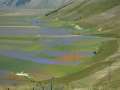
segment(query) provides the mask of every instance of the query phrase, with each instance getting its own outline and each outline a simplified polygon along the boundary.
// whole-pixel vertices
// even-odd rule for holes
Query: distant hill
[[[24,5],[28,3],[32,0],[0,0],[0,7],[2,8],[15,7],[22,6],[26,6]]]
[[[30,9],[28,8],[33,9],[33,8],[35,9],[38,8],[36,9],[45,8],[56,8],[60,6],[66,2],[70,0],[0,0],[0,8],[26,8]]]

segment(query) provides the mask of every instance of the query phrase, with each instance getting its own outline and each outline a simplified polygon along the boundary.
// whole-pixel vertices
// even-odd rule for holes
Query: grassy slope
[[[76,23],[77,24],[83,27],[88,28],[95,28],[96,30],[96,32],[93,32],[92,29],[90,30],[92,31],[87,32],[87,34],[100,36],[103,37],[112,37],[116,38],[117,41],[108,42],[104,42],[107,44],[103,44],[101,48],[100,49],[99,54],[93,59],[97,60],[95,64],[88,66],[90,67],[85,67],[85,69],[84,69],[78,73],[67,76],[60,79],[58,79],[58,81],[63,82],[68,82],[76,80],[80,80],[85,77],[88,77],[91,73],[91,75],[96,72],[106,67],[110,60],[107,62],[100,62],[106,60],[106,58],[108,58],[115,53],[120,54],[117,52],[120,45],[120,44],[116,42],[118,42],[120,41],[119,37],[120,37],[120,17],[119,18],[120,12],[120,1],[118,0],[84,0],[83,2],[79,2],[79,0],[76,0],[76,3],[75,3],[68,7],[62,9],[57,12],[50,15],[49,16],[49,17],[54,18],[56,17],[65,20],[74,20]],[[111,84],[111,87],[119,87],[118,85],[119,81],[120,77],[118,73],[120,73],[114,71],[113,74],[114,79],[116,76],[118,80],[118,81],[113,81],[115,82]],[[100,79],[100,82],[97,83],[97,85],[100,85],[100,83],[104,83],[104,78]],[[97,31],[100,27],[102,30],[101,32]],[[115,61],[110,62],[113,63],[117,61]],[[116,70],[119,71],[120,69]],[[85,32],[84,34],[86,34]],[[108,77],[107,75],[106,77]]]
[[[119,27],[120,21],[119,23],[120,17],[119,18],[120,12],[120,1],[118,0],[108,0],[110,1],[106,0],[84,0],[82,3],[80,0],[76,0],[76,2],[72,4],[72,5],[62,9],[57,12],[50,15],[49,17],[51,17],[55,18],[55,17],[65,20],[73,20],[78,24],[83,27],[88,28],[97,28],[95,29],[101,28],[104,30],[101,32],[93,33],[92,31],[92,34],[105,34],[109,36],[114,36],[118,37],[120,36],[119,32],[120,26]],[[113,30],[114,28],[114,32]],[[91,33],[90,31],[89,33]]]
[[[90,76],[89,75],[94,73],[100,70],[101,69],[105,68],[106,66],[107,68],[107,64],[115,62],[113,61],[104,61],[105,59],[106,58],[114,53],[115,53],[118,48],[118,46],[117,41],[108,41],[110,42],[105,42],[102,46],[101,48],[103,48],[99,50],[97,56],[93,57],[94,59],[94,61],[86,67],[82,68],[84,69],[79,72],[74,74],[73,74],[69,76],[63,77],[63,80],[62,78],[58,80],[59,82],[59,80],[64,82],[68,82],[80,79],[84,77]],[[113,44],[109,46],[108,46],[111,42]],[[110,51],[109,53],[110,49],[112,49],[111,52]]]

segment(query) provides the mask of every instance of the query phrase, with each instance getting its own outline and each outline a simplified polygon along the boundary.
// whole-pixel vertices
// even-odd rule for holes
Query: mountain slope
[[[15,7],[24,6],[32,0],[0,0],[0,7],[3,8]]]
[[[23,8],[34,9],[32,8],[36,9],[35,8],[40,9],[43,8],[41,9],[48,8],[56,8],[60,6],[70,0],[0,0],[0,8]]]
[[[57,18],[61,20],[63,20],[67,22],[71,22],[72,20],[73,24],[73,27],[75,27],[74,25],[76,25],[80,27],[90,29],[89,31],[85,31],[84,34],[81,29],[78,32],[82,35],[94,35],[102,37],[106,37],[113,38],[115,39],[115,43],[113,40],[114,43],[110,42],[104,42],[107,44],[100,48],[99,47],[100,52],[98,52],[98,58],[96,55],[96,60],[97,60],[93,65],[89,64],[89,66],[79,72],[75,74],[58,79],[55,79],[59,82],[65,82],[68,84],[70,84],[71,88],[74,88],[82,90],[85,88],[89,88],[90,87],[94,88],[94,87],[96,88],[91,90],[98,90],[99,86],[100,88],[101,86],[102,90],[116,90],[120,88],[119,84],[120,78],[119,74],[120,68],[119,69],[120,63],[119,64],[120,57],[120,16],[120,0],[76,0],[75,2],[70,5],[66,7],[64,7],[57,11],[48,15],[49,18]],[[111,52],[112,53],[107,56],[105,55]],[[108,71],[110,67],[110,69],[112,70]],[[112,50],[113,48],[113,51],[109,51]],[[108,50],[105,49],[109,48],[108,49]],[[117,66],[116,64],[117,62]]]
[[[76,0],[75,2],[70,5],[64,8],[63,8],[56,12],[50,14],[49,17],[52,18],[57,18],[55,17],[59,18],[63,20],[74,21],[74,22],[82,27],[89,28],[95,28],[97,31],[100,27],[102,29],[101,32],[91,32],[90,30],[89,34],[98,34],[96,35],[106,34],[106,36],[111,36],[120,37],[119,31],[120,27],[120,21],[119,23],[120,17],[119,18],[120,12],[120,1],[118,0]]]

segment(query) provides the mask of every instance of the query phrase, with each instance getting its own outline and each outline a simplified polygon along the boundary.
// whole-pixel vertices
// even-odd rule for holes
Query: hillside
[[[75,74],[72,74],[69,76],[64,77],[60,79],[58,79],[58,82],[67,82],[67,83],[71,81],[73,83],[69,83],[71,88],[74,87],[80,88],[80,90],[84,90],[81,88],[93,87],[91,88],[95,87],[96,88],[91,90],[98,90],[98,87],[100,87],[106,90],[116,90],[119,88],[120,88],[118,84],[120,80],[120,78],[118,74],[120,70],[119,68],[120,62],[119,64],[120,51],[119,47],[120,47],[120,7],[120,1],[118,0],[77,0],[72,3],[72,4],[55,11],[55,12],[49,14],[48,17],[51,18],[57,18],[64,21],[68,22],[72,22],[75,24],[71,26],[74,27],[77,25],[80,27],[88,29],[92,29],[90,30],[86,30],[82,31],[82,29],[78,31],[78,34],[83,35],[91,35],[96,36],[113,38],[116,40],[116,44],[111,42],[106,42],[106,45],[104,45],[104,43],[102,48],[98,48],[100,49],[100,54],[99,52],[95,59],[97,60],[94,64],[90,64],[82,70],[79,72]],[[110,50],[115,49],[112,51]],[[110,53],[111,51],[111,54],[107,54]],[[108,65],[110,64],[111,66]],[[115,48],[114,46],[115,44]],[[108,51],[107,49],[108,47]]]
[[[16,8],[23,9],[43,9],[52,8],[56,8],[67,2],[69,0],[54,0],[56,1],[52,0],[0,0],[0,8],[2,9],[6,9],[13,8],[11,9],[15,8],[18,9]]]
[[[120,26],[119,26],[120,24],[119,20],[120,20],[119,16],[120,14],[120,1],[118,0],[108,0],[110,1],[106,0],[76,0],[75,2],[70,5],[64,8],[60,9],[60,10],[49,15],[49,17],[51,17],[55,18],[55,17],[65,20],[71,21],[71,20],[75,22],[75,23],[80,25],[81,27],[90,28],[94,28],[98,29],[101,28],[102,30],[101,32],[97,32],[93,33],[92,31],[92,34],[106,34],[108,36],[114,36],[118,37],[120,36],[119,32]],[[90,31],[89,33],[91,33]]]

